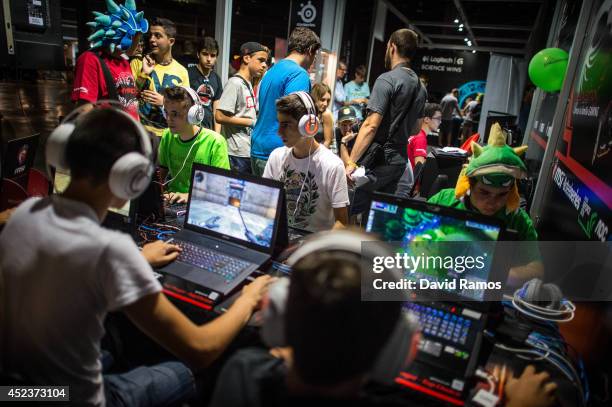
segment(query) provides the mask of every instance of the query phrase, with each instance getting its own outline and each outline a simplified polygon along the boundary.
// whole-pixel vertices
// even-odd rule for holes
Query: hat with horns
[[[136,7],[135,0],[125,0],[124,5],[118,5],[112,0],[106,0],[107,13],[93,12],[95,16],[94,21],[86,23],[88,26],[92,27],[94,32],[88,37],[92,49],[107,48],[112,54],[116,49],[126,51],[131,47],[134,36],[139,32],[146,33],[149,28],[149,23],[144,17],[144,11],[137,12]]]

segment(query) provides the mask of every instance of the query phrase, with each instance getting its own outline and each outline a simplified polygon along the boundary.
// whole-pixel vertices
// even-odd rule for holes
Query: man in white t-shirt
[[[134,324],[192,368],[205,368],[218,357],[248,321],[265,291],[270,278],[258,279],[244,289],[239,299],[225,314],[202,326],[195,325],[166,298],[147,261],[158,267],[176,257],[179,247],[160,242],[162,254],[157,259],[141,254],[130,236],[100,227],[109,207],[121,207],[126,203],[111,191],[109,176],[114,163],[129,152],[142,151],[136,126],[141,125],[126,115],[113,109],[94,109],[80,117],[66,147],[65,160],[71,172],[71,182],[61,195],[28,199],[17,208],[0,235],[0,267],[3,292],[0,298],[0,331],[3,335],[0,352],[3,374],[19,377],[27,385],[54,385],[69,386],[70,403],[95,406],[136,405],[142,406],[169,405],[184,401],[195,394],[194,375],[185,364],[177,361],[139,368],[123,374],[103,375],[100,343],[104,333],[104,320],[108,312],[122,310]]]
[[[278,133],[285,145],[272,151],[262,177],[279,180],[284,183],[287,199],[287,213],[290,226],[313,231],[330,230],[337,222],[345,226],[348,222],[348,209],[349,201],[346,177],[341,159],[311,137],[307,137],[301,134],[298,128],[300,118],[307,114],[314,104],[307,93],[302,92],[302,96],[312,104],[308,110],[301,98],[296,93],[277,99],[276,106],[279,128]]]

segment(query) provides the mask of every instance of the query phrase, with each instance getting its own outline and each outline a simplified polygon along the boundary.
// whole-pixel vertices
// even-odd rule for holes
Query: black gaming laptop
[[[176,261],[161,269],[162,272],[175,276],[211,290],[222,296],[227,295],[251,274],[270,259],[275,248],[281,211],[283,183],[279,182],[194,163],[192,169],[190,196],[183,229],[174,235],[174,241],[182,247],[182,252]]]
[[[396,380],[398,384],[455,405],[462,405],[467,391],[466,381],[473,373],[476,367],[482,340],[482,333],[486,325],[492,297],[489,290],[468,287],[462,288],[457,285],[457,290],[450,290],[443,295],[444,301],[433,300],[430,290],[421,290],[413,293],[413,301],[405,303],[405,307],[416,315],[421,323],[422,335],[417,358]],[[378,234],[380,238],[398,245],[398,252],[409,253],[415,243],[436,241],[449,242],[469,242],[465,245],[476,252],[485,247],[494,249],[503,231],[503,224],[497,219],[470,212],[429,204],[424,202],[375,193],[372,198],[366,224],[366,231]],[[508,270],[498,266],[493,255],[484,260],[484,267],[463,272],[460,277],[453,268],[445,268],[434,270],[421,268],[412,274],[405,273],[404,277],[416,281],[440,282],[464,279],[471,283],[483,283],[506,282]]]

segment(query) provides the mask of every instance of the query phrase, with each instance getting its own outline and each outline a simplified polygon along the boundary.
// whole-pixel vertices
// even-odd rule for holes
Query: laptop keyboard
[[[469,319],[438,309],[412,302],[405,304],[406,308],[414,313],[418,318],[423,333],[427,335],[447,340],[456,344],[463,345],[466,343],[472,321]]]
[[[233,257],[227,256],[203,247],[184,241],[179,242],[182,251],[177,260],[194,266],[209,272],[215,273],[225,279],[228,283],[234,280],[244,269],[248,267],[251,263]]]

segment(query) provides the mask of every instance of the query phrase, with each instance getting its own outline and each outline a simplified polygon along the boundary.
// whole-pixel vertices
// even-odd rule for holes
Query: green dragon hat
[[[513,190],[517,190],[515,180],[526,177],[527,169],[520,156],[526,151],[527,146],[512,148],[506,144],[506,135],[499,124],[495,123],[491,128],[487,145],[483,147],[472,141],[471,147],[473,154],[468,165],[463,170],[458,180],[455,190],[455,196],[459,198],[465,195],[469,190],[469,178],[475,178],[487,185],[498,187],[503,187],[514,186]],[[518,191],[508,200],[507,210],[512,210],[518,208]]]
[[[125,0],[125,5],[118,5],[112,0],[106,0],[107,13],[103,13],[92,11],[95,16],[94,21],[86,23],[95,31],[87,38],[91,43],[91,49],[106,48],[112,53],[117,49],[124,51],[128,50],[132,46],[133,37],[138,33],[146,33],[149,28],[149,23],[144,17],[144,11],[137,12],[135,2],[135,0]]]

